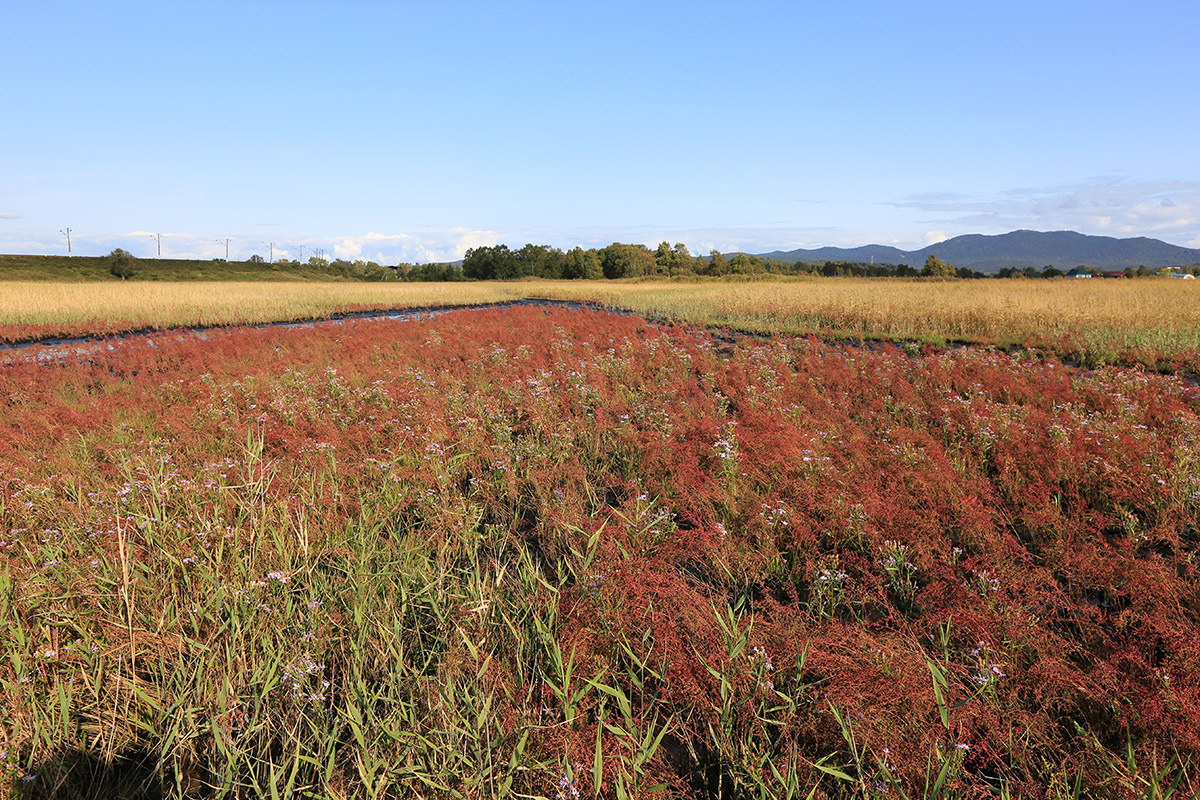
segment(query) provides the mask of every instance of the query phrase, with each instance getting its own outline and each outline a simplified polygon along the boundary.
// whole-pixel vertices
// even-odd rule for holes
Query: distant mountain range
[[[1200,249],[1191,249],[1144,237],[1119,239],[1112,237],[1087,235],[1071,231],[1044,232],[1020,230],[992,236],[974,234],[958,236],[915,251],[904,251],[890,246],[870,245],[853,248],[827,247],[809,250],[802,249],[766,253],[761,256],[791,262],[848,261],[905,264],[920,269],[931,253],[955,266],[983,272],[994,272],[1007,267],[1043,267],[1049,265],[1065,271],[1080,265],[1103,270],[1115,270],[1144,265],[1149,268],[1200,264]]]

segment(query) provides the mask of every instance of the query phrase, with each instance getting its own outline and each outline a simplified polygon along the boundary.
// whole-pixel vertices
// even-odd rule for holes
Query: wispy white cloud
[[[1200,239],[1200,181],[1134,182],[1118,177],[1101,177],[1089,181],[1055,186],[1016,188],[988,196],[945,194],[918,195],[890,204],[898,207],[934,212],[938,215],[922,221],[926,224],[944,226],[956,233],[979,232],[1002,232],[1020,228],[1047,230],[1069,229],[1091,234],[1124,237],[1144,235],[1195,246]]]
[[[865,243],[858,238],[865,234],[834,227],[758,226],[733,227],[729,226],[702,226],[690,227],[668,226],[611,226],[569,230],[555,229],[537,229],[523,232],[520,236],[505,234],[502,241],[547,243],[566,248],[577,246],[602,247],[614,242],[639,243],[653,248],[663,241],[685,244],[691,252],[707,255],[713,249],[726,253],[742,251],[758,253],[821,246],[854,246]]]
[[[1069,185],[1018,188],[989,195],[934,193],[918,195],[888,204],[920,218],[890,229],[888,220],[873,219],[859,227],[764,224],[741,226],[625,226],[488,228],[450,225],[397,232],[381,232],[325,237],[290,236],[281,231],[268,232],[252,225],[230,237],[229,258],[240,261],[254,254],[273,257],[305,260],[321,251],[326,257],[369,260],[384,264],[438,262],[460,260],[470,248],[504,243],[517,248],[528,242],[562,247],[602,247],[616,241],[656,246],[660,241],[681,242],[693,253],[744,251],[758,253],[827,246],[852,247],[875,243],[913,249],[964,233],[1000,233],[1015,229],[1070,230],[1123,237],[1145,235],[1192,247],[1200,247],[1200,182],[1137,183],[1111,176]],[[104,255],[118,246],[146,259],[156,255],[160,232],[163,257],[205,259],[226,257],[225,234],[135,231],[114,235],[92,235],[77,229],[71,234],[74,254]],[[28,221],[18,227],[5,225],[0,232],[0,253],[66,253],[66,242],[55,227],[29,231]],[[21,219],[20,215],[7,211],[0,219]]]
[[[653,249],[660,241],[683,242],[692,253],[707,255],[713,249],[726,253],[741,251],[759,253],[826,246],[856,246],[867,243],[900,243],[895,236],[880,232],[863,232],[831,227],[723,227],[617,226],[576,229],[532,228],[491,230],[461,226],[401,233],[370,232],[355,236],[325,237],[272,237],[274,247],[261,233],[230,236],[229,259],[244,260],[253,256],[306,260],[321,251],[327,258],[371,260],[382,264],[443,262],[460,260],[470,248],[504,243],[516,249],[526,243],[547,244],[565,249],[577,246],[603,247],[614,242],[641,243]],[[117,235],[89,235],[79,230],[72,234],[73,250],[76,255],[105,255],[117,246],[143,258],[156,257],[160,235],[162,258],[209,259],[226,257],[225,236],[137,230]],[[44,236],[6,236],[0,232],[0,252],[66,254],[65,239],[48,230]]]
[[[22,218],[20,214],[13,212],[0,212],[0,219],[20,219]]]

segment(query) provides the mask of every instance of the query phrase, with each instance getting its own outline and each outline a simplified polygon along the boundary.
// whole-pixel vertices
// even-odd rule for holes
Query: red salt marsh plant
[[[0,747],[12,794],[51,796],[137,785],[182,796],[603,797],[1041,797],[1194,795],[1200,743],[1200,392],[1183,380],[1126,370],[1085,371],[980,349],[916,355],[791,339],[734,341],[596,312],[512,309],[460,312],[422,323],[364,321],[321,330],[235,330],[166,343],[132,339],[84,359],[13,363],[0,370],[0,565]]]

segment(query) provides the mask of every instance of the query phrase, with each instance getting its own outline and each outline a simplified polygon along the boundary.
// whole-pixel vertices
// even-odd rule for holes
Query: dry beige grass
[[[729,325],[756,330],[937,342],[970,341],[1006,344],[1027,342],[1063,346],[1100,361],[1137,350],[1195,361],[1200,348],[1200,282],[1157,278],[1141,280],[1017,280],[943,281],[821,278],[735,282],[607,282],[528,281],[509,283],[374,284],[370,283],[90,283],[0,282],[0,337],[9,339],[150,327],[251,323],[319,316],[352,309],[467,304],[533,297],[589,301],[682,320]]]
[[[257,323],[288,319],[318,317],[335,312],[366,308],[390,308],[469,304],[511,299],[513,287],[500,284],[458,283],[401,284],[397,283],[169,282],[86,283],[0,282],[0,337],[12,340],[36,335],[75,334],[144,328]]]
[[[968,341],[1007,344],[1033,342],[1054,344],[1067,343],[1101,358],[1140,348],[1171,355],[1200,349],[1200,282],[1158,278],[1142,280],[1011,280],[947,281],[819,278],[728,283],[667,283],[549,282],[523,284],[531,296],[588,300],[674,318],[732,325],[753,330],[842,335],[937,342]]]

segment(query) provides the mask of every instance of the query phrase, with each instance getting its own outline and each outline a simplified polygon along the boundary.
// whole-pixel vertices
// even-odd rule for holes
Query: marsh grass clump
[[[352,322],[335,329],[241,330],[162,343],[131,339],[87,358],[13,362],[0,369],[0,391],[11,411],[0,420],[0,792],[12,796],[758,798],[1191,796],[1200,749],[1200,470],[1200,392],[1181,379],[1116,368],[1091,371],[979,349],[923,354],[843,348],[800,339],[718,341],[706,333],[594,312],[526,308],[462,312],[422,323]]]

